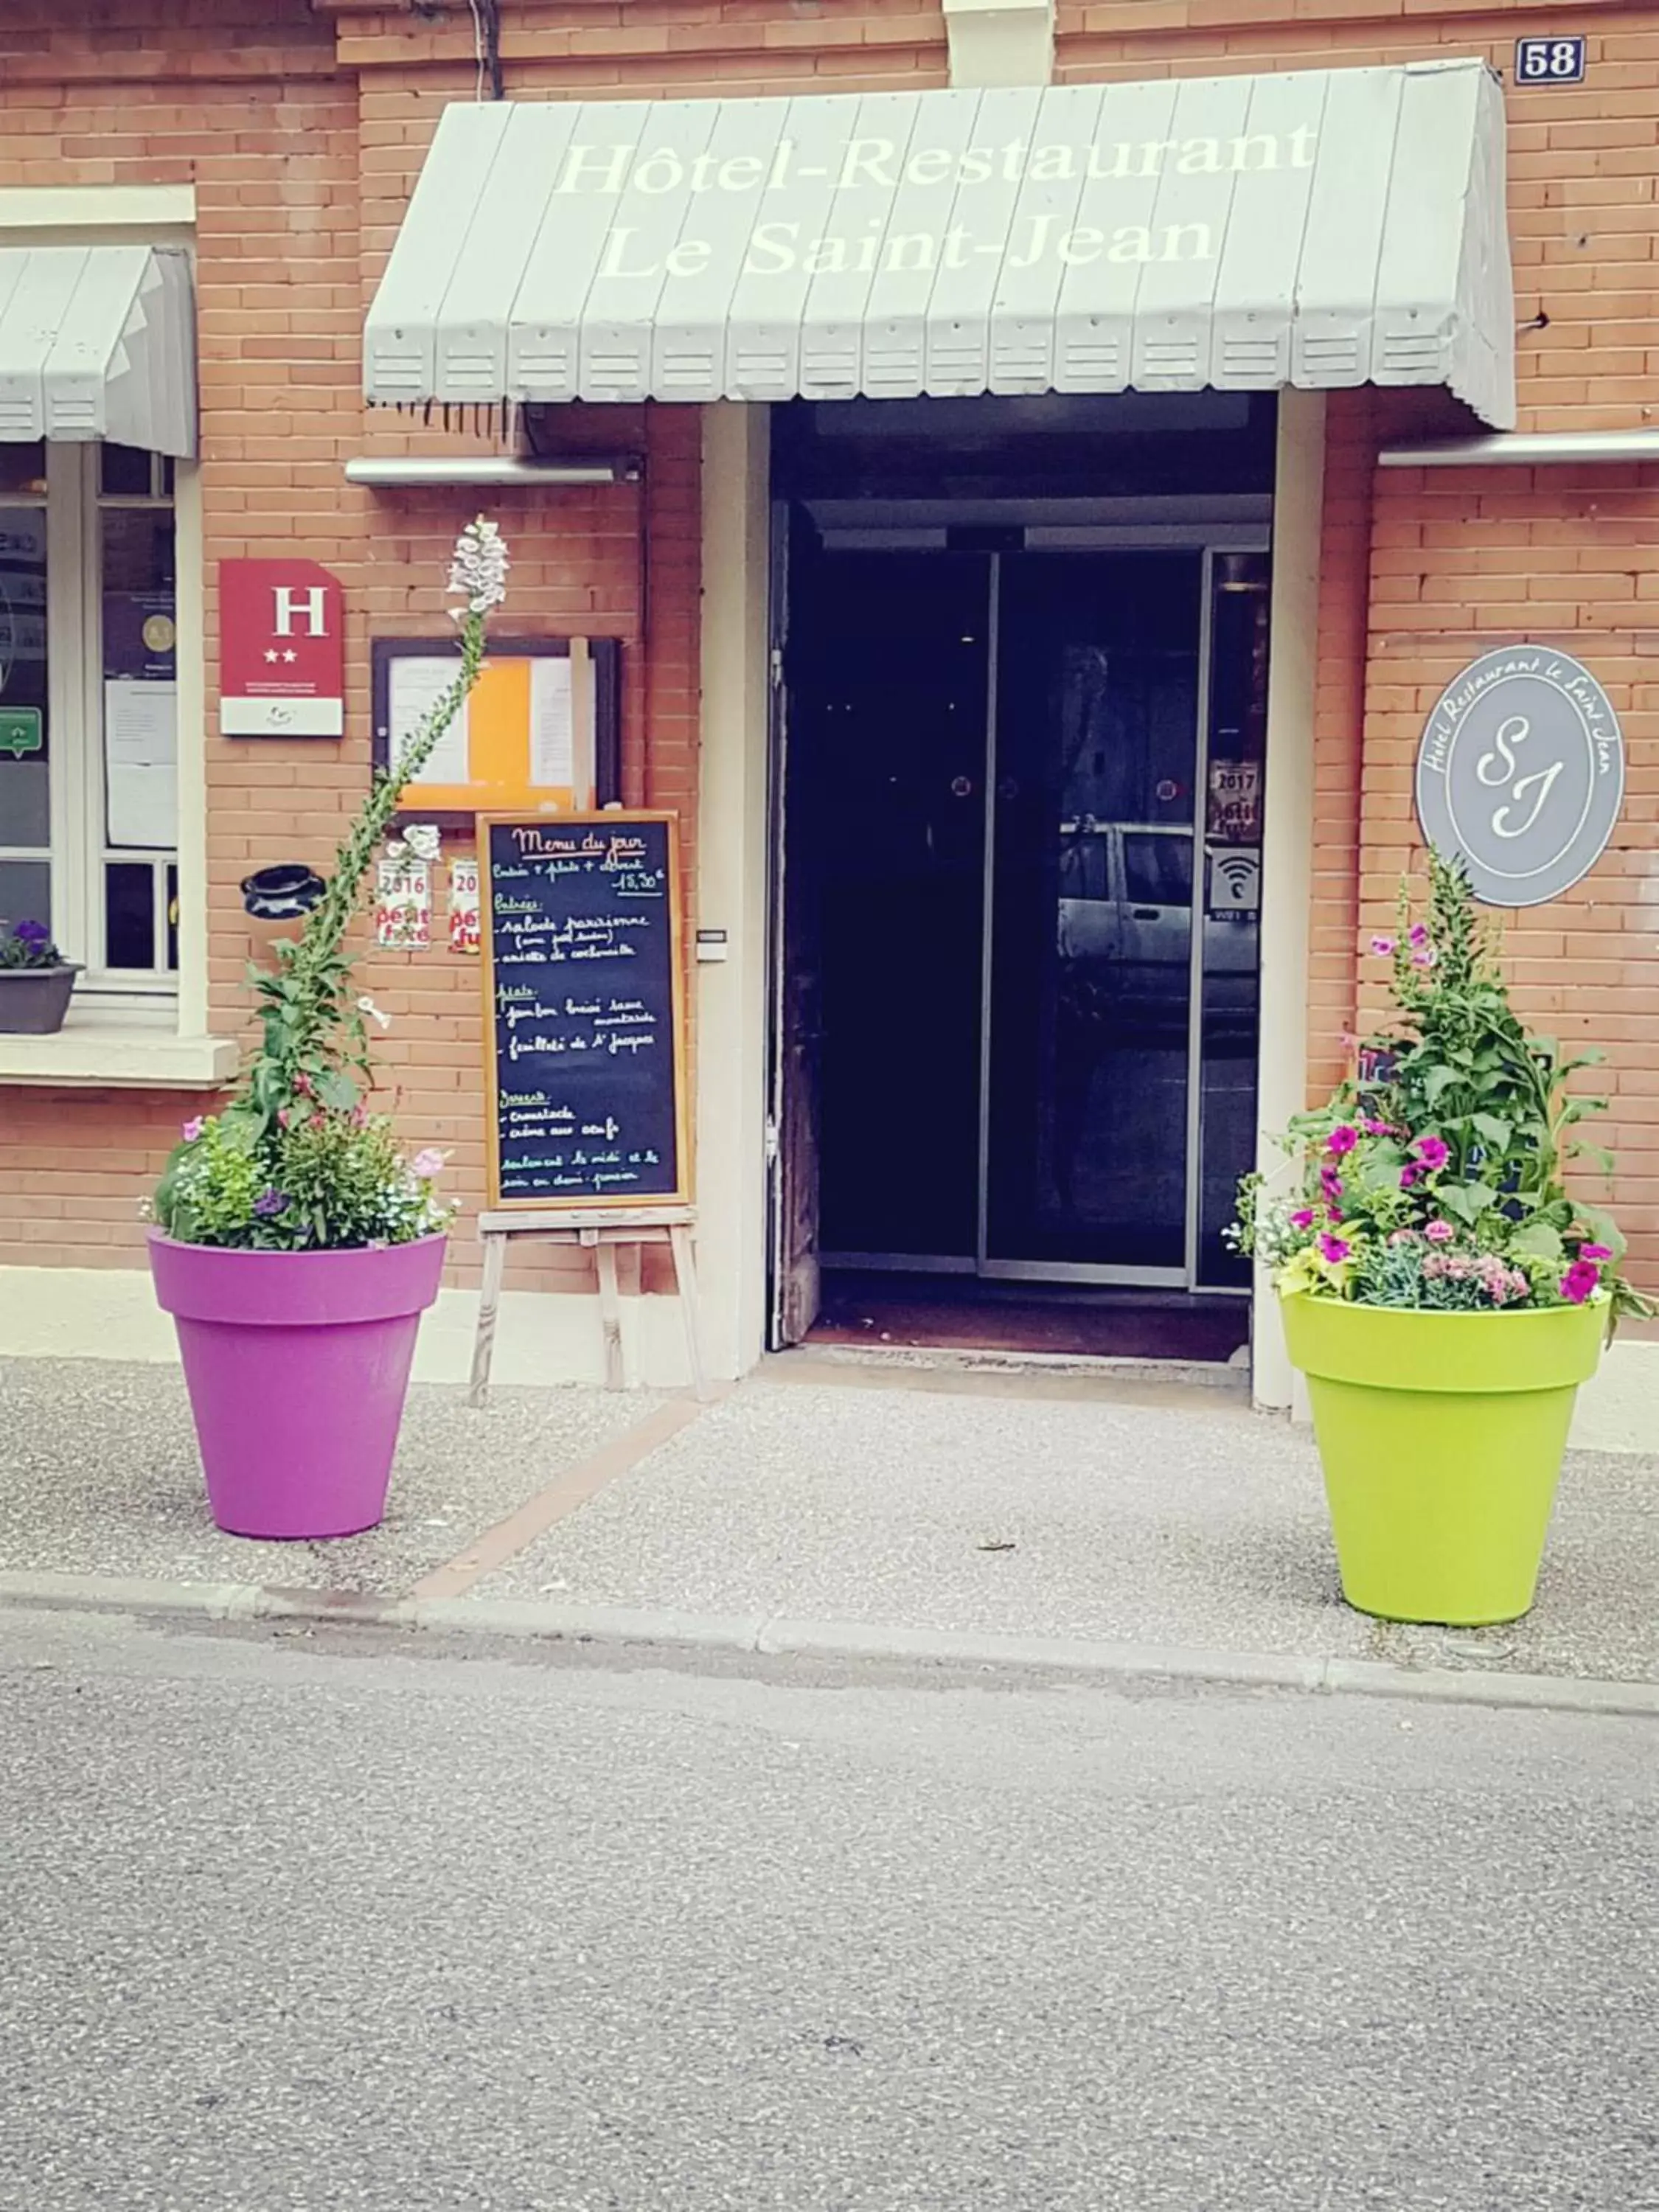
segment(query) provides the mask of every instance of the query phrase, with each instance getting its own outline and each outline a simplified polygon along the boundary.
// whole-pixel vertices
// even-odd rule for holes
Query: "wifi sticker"
[[[1260,905],[1260,855],[1258,848],[1216,848],[1210,854],[1210,905],[1212,914],[1255,915]]]

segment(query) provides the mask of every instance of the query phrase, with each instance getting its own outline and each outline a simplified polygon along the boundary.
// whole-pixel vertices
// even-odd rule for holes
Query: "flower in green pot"
[[[355,985],[347,936],[399,801],[460,711],[483,665],[487,618],[505,596],[507,556],[495,524],[479,518],[459,538],[448,580],[459,634],[455,677],[387,772],[379,775],[338,852],[325,889],[296,933],[270,945],[269,965],[249,969],[261,1018],[260,1040],[226,1107],[186,1122],[154,1195],[150,1254],[159,1297],[175,1316],[215,1518],[233,1532],[271,1538],[350,1534],[380,1519],[421,1313],[436,1298],[453,1206],[436,1189],[445,1156],[430,1144],[407,1151],[386,1115],[373,1109],[369,1025],[384,1028],[387,1018]]]
[[[1306,1374],[1346,1595],[1359,1608],[1390,1618],[1468,1623],[1511,1619],[1529,1608],[1577,1387],[1595,1372],[1602,1343],[1622,1315],[1650,1310],[1621,1272],[1625,1244],[1609,1215],[1566,1183],[1571,1164],[1592,1157],[1610,1171],[1610,1157],[1582,1143],[1577,1126],[1605,1106],[1569,1085],[1598,1055],[1566,1056],[1555,1041],[1530,1033],[1516,1012],[1461,864],[1431,854],[1428,911],[1417,919],[1403,898],[1399,932],[1372,939],[1372,955],[1391,963],[1393,1020],[1360,1048],[1357,1073],[1321,1108],[1297,1118],[1283,1142],[1291,1164],[1285,1177],[1245,1179],[1232,1241],[1266,1267],[1279,1295],[1291,1358]]]
[[[0,920],[0,1033],[50,1035],[61,1029],[80,964],[67,962],[53,940],[49,926],[37,920],[26,918],[11,924]]]

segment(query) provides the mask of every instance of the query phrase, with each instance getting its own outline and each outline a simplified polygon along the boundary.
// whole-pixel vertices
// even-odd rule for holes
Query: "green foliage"
[[[369,1002],[354,996],[347,940],[380,847],[402,799],[466,700],[483,664],[488,614],[504,595],[507,555],[494,526],[479,520],[461,535],[448,585],[465,602],[454,611],[461,648],[454,682],[428,712],[391,773],[379,775],[340,848],[323,896],[295,936],[275,943],[270,967],[248,970],[260,1013],[261,1037],[233,1099],[221,1116],[188,1122],[155,1191],[151,1213],[164,1232],[181,1242],[258,1250],[333,1249],[404,1243],[443,1229],[453,1212],[432,1189],[443,1156],[429,1149],[405,1161],[386,1117],[370,1115],[366,1102],[373,1080],[365,1019]]]
[[[1394,1024],[1360,1047],[1360,1071],[1323,1108],[1295,1119],[1283,1143],[1293,1163],[1293,1191],[1269,1199],[1256,1178],[1246,1179],[1231,1241],[1269,1267],[1282,1288],[1429,1310],[1476,1310],[1606,1300],[1610,1319],[1649,1309],[1618,1271],[1626,1246],[1609,1214],[1567,1189],[1565,1170],[1573,1159],[1589,1156],[1610,1169],[1607,1155],[1580,1143],[1573,1132],[1606,1102],[1574,1093],[1571,1082],[1600,1055],[1565,1056],[1553,1039],[1529,1035],[1514,1010],[1462,865],[1431,854],[1429,910],[1417,921],[1402,891],[1399,937],[1373,940],[1373,951],[1392,960]]]
[[[297,939],[278,939],[271,947],[272,968],[250,967],[249,978],[261,1008],[262,1042],[245,1075],[240,1106],[264,1134],[270,1134],[279,1113],[294,1103],[302,1078],[309,1092],[338,1110],[349,1111],[368,1090],[372,1079],[364,1015],[352,994],[353,959],[344,951],[347,932],[362,903],[364,886],[406,785],[414,780],[469,695],[482,666],[485,643],[485,617],[468,612],[460,624],[461,658],[455,682],[434,705],[398,763],[396,773],[377,774],[368,798],[338,852],[323,897],[307,916]]]
[[[186,1140],[172,1153],[157,1188],[154,1203],[154,1216],[167,1234],[183,1243],[216,1246],[263,1247],[262,1223],[252,1209],[270,1182],[267,1168],[256,1148],[254,1125],[246,1118],[216,1117],[186,1126]]]
[[[1492,943],[1478,921],[1462,865],[1430,854],[1431,900],[1425,922],[1414,925],[1402,890],[1400,933],[1392,953],[1398,1028],[1370,1043],[1388,1070],[1383,1079],[1359,1088],[1361,1098],[1414,1133],[1434,1132],[1452,1152],[1444,1200],[1449,1210],[1472,1228],[1493,1210],[1516,1224],[1535,1215],[1567,1231],[1575,1215],[1562,1183],[1562,1169],[1584,1149],[1568,1135],[1586,1116],[1607,1111],[1605,1100],[1573,1095],[1568,1087],[1573,1076],[1600,1062],[1598,1053],[1567,1058],[1553,1039],[1529,1035],[1510,1005]]]
[[[273,1133],[262,1137],[251,1116],[233,1112],[189,1127],[186,1140],[175,1150],[156,1193],[154,1214],[166,1233],[184,1243],[253,1250],[295,1251],[398,1244],[434,1233],[447,1225],[452,1211],[432,1188],[442,1158],[432,1152],[406,1161],[386,1118],[318,1107],[297,1116],[285,1111]]]
[[[1383,1243],[1364,1246],[1353,1264],[1353,1294],[1359,1302],[1389,1307],[1448,1311],[1487,1310],[1537,1303],[1535,1281],[1527,1270],[1500,1254],[1483,1253],[1465,1240],[1438,1244],[1408,1229]]]

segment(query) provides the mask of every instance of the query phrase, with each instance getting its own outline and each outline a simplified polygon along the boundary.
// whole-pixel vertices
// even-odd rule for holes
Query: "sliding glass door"
[[[1219,1234],[1254,1148],[1259,861],[1266,689],[1266,558],[1194,545],[1091,549],[817,552],[794,602],[791,658],[791,869],[811,878],[822,983],[819,1121],[822,1246],[826,1260],[1026,1279],[1227,1288],[1244,1280]]]

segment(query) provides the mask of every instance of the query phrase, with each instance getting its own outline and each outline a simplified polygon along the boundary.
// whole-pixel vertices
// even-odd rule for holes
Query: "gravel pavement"
[[[107,1362],[0,1359],[0,1568],[203,1582],[262,1583],[398,1595],[571,1464],[640,1419],[659,1399],[584,1388],[496,1390],[487,1411],[472,1411],[457,1391],[417,1385],[411,1390],[384,1524],[359,1536],[322,1542],[264,1542],[223,1534],[211,1522],[181,1373],[176,1367]]]
[[[1337,1661],[1659,1684],[1659,1466],[1635,1456],[1569,1455],[1534,1612],[1514,1626],[1476,1632],[1395,1627],[1365,1620],[1343,1604],[1311,1435],[1251,1412],[1234,1390],[1109,1384],[1090,1376],[859,1370],[799,1360],[770,1364],[640,1458],[473,1581],[459,1601],[735,1620],[840,1623],[878,1634],[899,1630]],[[337,1543],[264,1544],[222,1534],[208,1516],[181,1380],[172,1368],[44,1361],[0,1362],[0,1583],[15,1595],[31,1576],[135,1577],[161,1583],[297,1586],[398,1600],[489,1528],[644,1420],[662,1399],[582,1388],[500,1391],[478,1412],[452,1390],[413,1391],[385,1526]]]
[[[477,1586],[475,1595],[732,1614],[770,1611],[801,1619],[1412,1662],[1659,1681],[1659,1468],[1627,1455],[1570,1455],[1534,1613],[1497,1632],[1401,1631],[1368,1620],[1343,1605],[1311,1433],[1254,1413],[1225,1392],[1193,1391],[1175,1405],[1140,1405],[1018,1388],[980,1393],[783,1382],[763,1373]]]

